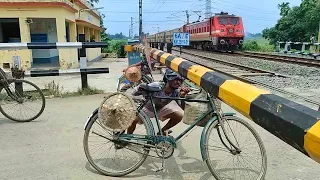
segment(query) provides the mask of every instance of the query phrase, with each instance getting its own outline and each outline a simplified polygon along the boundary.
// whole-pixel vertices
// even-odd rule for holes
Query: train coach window
[[[227,18],[223,18],[222,17],[218,18],[219,20],[219,24],[223,25],[227,25],[228,23],[228,19]]]
[[[237,17],[233,17],[229,19],[230,23],[230,24],[235,25],[237,25],[239,22],[239,18]]]

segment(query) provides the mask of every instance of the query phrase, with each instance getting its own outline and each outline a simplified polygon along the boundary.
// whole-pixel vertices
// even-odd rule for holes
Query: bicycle
[[[153,83],[149,84],[142,84],[138,87],[145,92],[145,99],[137,109],[137,114],[143,122],[137,125],[136,129],[133,134],[119,133],[113,133],[105,130],[98,120],[98,109],[95,110],[89,117],[85,125],[85,130],[83,143],[85,154],[89,162],[96,170],[105,175],[110,176],[123,176],[133,172],[141,166],[148,156],[159,158],[162,160],[162,167],[156,171],[160,171],[164,169],[164,159],[170,158],[177,147],[177,142],[196,126],[203,127],[200,143],[200,149],[202,158],[206,163],[209,170],[215,178],[219,180],[226,179],[233,179],[229,176],[235,175],[234,179],[239,179],[238,177],[246,179],[251,179],[259,180],[264,178],[267,170],[267,158],[265,148],[258,134],[250,124],[240,118],[236,117],[234,113],[223,113],[221,109],[217,106],[216,99],[212,98],[210,94],[206,92],[206,99],[173,98],[169,97],[157,97],[152,94],[161,90],[159,83]],[[191,124],[179,135],[175,138],[171,136],[163,135],[161,129],[154,102],[154,98],[163,99],[179,100],[187,102],[193,102],[204,103],[208,105],[208,110],[204,113]],[[254,153],[246,151],[247,146],[239,144],[237,138],[242,136],[246,132],[249,134],[257,146]],[[149,101],[151,102],[159,135],[158,136],[151,121],[141,109]],[[224,157],[231,156],[232,160],[227,162],[226,167],[221,169],[217,166],[223,162],[210,156]],[[99,158],[93,156],[96,154],[110,155],[113,151],[121,154],[118,156],[114,156],[113,161],[106,157]],[[127,158],[124,150],[128,150],[130,155],[136,153],[138,157],[135,161]],[[235,134],[233,130],[229,131],[230,127],[234,122],[237,128],[244,128]],[[234,168],[228,166],[230,162],[236,163],[240,162],[241,166]],[[101,151],[102,145],[110,145],[109,152]],[[247,159],[243,156],[255,154],[260,157]],[[245,168],[248,164],[253,166],[256,170],[249,170]],[[244,175],[239,175],[244,168],[246,170]],[[256,164],[250,164],[249,160],[254,160]],[[217,141],[211,145],[211,138]],[[114,93],[109,96],[115,96],[120,93]],[[142,134],[137,128],[143,128]],[[249,141],[247,136],[244,142]],[[156,154],[154,156],[150,155],[151,152]],[[99,146],[99,141],[103,144]],[[226,177],[223,175],[229,173]],[[213,152],[209,151],[214,148]]]
[[[119,79],[118,78],[117,87],[117,92],[124,92],[131,88],[135,88],[136,87],[141,83],[149,83],[154,82],[153,75],[152,77],[152,72],[146,59],[144,58],[142,58],[141,71],[142,75],[141,80],[140,82],[126,82],[127,80],[125,76],[126,75],[121,75]],[[121,84],[124,84],[128,86],[124,88],[123,87],[125,86],[121,86]]]
[[[0,108],[0,112],[6,117],[14,121],[21,122],[29,122],[36,119],[43,113],[45,106],[45,98],[40,88],[33,83],[24,79],[8,78],[5,72],[0,68],[0,102],[1,100]],[[34,102],[41,104],[34,109],[33,108],[34,106]],[[21,106],[26,105],[24,108]],[[25,117],[19,117],[23,115]]]

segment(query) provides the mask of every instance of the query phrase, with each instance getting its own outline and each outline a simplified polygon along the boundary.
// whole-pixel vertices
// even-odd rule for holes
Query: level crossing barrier
[[[72,70],[43,70],[31,71],[24,74],[23,77],[26,76],[34,77],[55,76],[76,74],[80,74],[81,76],[82,89],[88,88],[88,80],[87,75],[90,74],[94,74],[109,73],[109,68],[87,68],[86,48],[90,48],[107,47],[108,45],[107,43],[103,42],[65,42],[61,43],[57,42],[58,43],[0,43],[0,50],[18,50],[31,49],[29,50],[36,49],[56,49],[73,48],[80,49],[80,69]]]
[[[237,80],[225,75],[191,62],[184,59],[162,51],[152,48],[150,49],[150,56],[154,59],[170,68],[203,88],[208,92],[236,110],[243,115],[252,120],[260,126],[293,147],[319,163],[320,163],[320,112],[294,102],[274,94],[266,90],[260,89],[252,85]],[[140,45],[133,46],[133,50],[145,53],[146,49],[144,46]]]

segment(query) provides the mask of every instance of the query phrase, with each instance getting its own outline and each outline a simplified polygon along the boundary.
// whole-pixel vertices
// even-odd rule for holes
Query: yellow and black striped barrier
[[[205,89],[205,90],[221,100],[271,133],[284,141],[303,153],[320,163],[320,112],[314,110],[281,97],[273,94],[270,92],[232,78],[227,76],[173,55],[156,49],[151,49],[150,54],[151,57],[177,72],[181,75]],[[133,50],[145,53],[145,48],[141,45],[135,45]]]

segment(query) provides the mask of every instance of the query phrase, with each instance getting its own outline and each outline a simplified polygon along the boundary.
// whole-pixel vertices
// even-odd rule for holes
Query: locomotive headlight
[[[220,42],[220,44],[225,44],[225,40],[223,39],[221,39]]]

